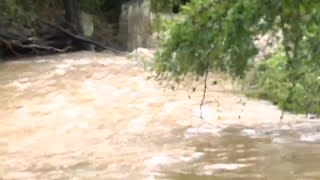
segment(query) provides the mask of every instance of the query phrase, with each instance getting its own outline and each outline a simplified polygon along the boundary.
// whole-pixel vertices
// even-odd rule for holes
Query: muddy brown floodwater
[[[179,180],[208,179],[289,179],[320,179],[320,123],[303,122],[302,116],[287,115],[281,124],[279,124],[280,111],[276,107],[265,101],[249,100],[232,90],[229,85],[218,78],[218,85],[210,86],[203,110],[204,119],[199,119],[199,105],[202,94],[201,89],[193,93],[187,89],[181,88],[174,92],[166,90],[153,80],[147,80],[148,75],[137,61],[128,59],[124,56],[119,56],[103,53],[99,54],[84,52],[75,53],[22,60],[0,64],[0,179],[8,180],[15,179],[126,179],[134,180],[148,179],[175,179]],[[219,77],[213,75],[212,79]]]

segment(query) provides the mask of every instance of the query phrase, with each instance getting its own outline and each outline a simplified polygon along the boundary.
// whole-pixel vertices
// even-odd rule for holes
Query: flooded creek
[[[202,95],[201,89],[192,93],[182,87],[175,91],[166,90],[155,81],[146,79],[149,75],[137,61],[128,59],[124,56],[80,52],[4,63],[0,64],[0,179],[137,179],[175,179],[179,180],[208,179],[300,179],[320,179],[320,123],[304,121],[304,117],[287,114],[281,124],[279,118],[281,113],[276,107],[265,101],[251,100],[235,92],[227,85],[210,86],[203,110],[204,119],[199,118],[199,105]]]

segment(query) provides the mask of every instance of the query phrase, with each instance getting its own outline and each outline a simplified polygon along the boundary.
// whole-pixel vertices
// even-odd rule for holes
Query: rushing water
[[[302,117],[287,115],[283,123],[279,124],[280,111],[275,107],[263,101],[246,100],[242,96],[220,86],[209,89],[208,98],[203,109],[204,119],[199,118],[199,104],[202,93],[198,92],[193,93],[180,89],[175,92],[165,90],[154,81],[146,80],[148,74],[143,72],[143,68],[135,60],[128,60],[124,57],[103,54],[77,53],[0,64],[0,174],[0,179],[154,179],[177,179],[181,180],[208,179],[320,179],[320,123],[296,122]]]

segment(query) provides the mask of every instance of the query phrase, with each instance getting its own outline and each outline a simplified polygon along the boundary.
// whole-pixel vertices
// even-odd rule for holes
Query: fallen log
[[[105,50],[110,50],[116,53],[121,53],[121,52],[117,50],[110,47],[108,47],[100,43],[86,38],[75,34],[68,31],[54,24],[41,19],[39,19],[40,21],[41,22],[58,30],[62,32],[69,37],[74,40],[90,44],[92,44],[101,48]]]
[[[0,40],[0,41],[4,43],[5,44],[12,45],[10,46],[15,46],[23,48],[35,49],[34,48],[42,50],[51,50],[57,52],[65,52],[72,47],[67,47],[63,49],[60,49],[49,46],[46,46],[34,44],[30,44],[26,45],[13,41],[8,41],[1,39]]]

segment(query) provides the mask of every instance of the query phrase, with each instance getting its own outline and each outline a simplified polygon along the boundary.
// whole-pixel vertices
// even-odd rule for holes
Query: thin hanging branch
[[[205,97],[206,97],[207,87],[207,83],[209,72],[209,68],[208,68],[205,75],[204,83],[204,87],[202,100],[200,106],[200,118],[203,119],[202,106],[203,108]]]

